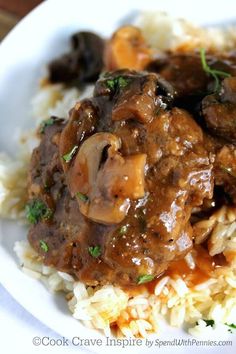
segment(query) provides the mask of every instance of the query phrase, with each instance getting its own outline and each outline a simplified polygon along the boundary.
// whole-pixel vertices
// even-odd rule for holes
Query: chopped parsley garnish
[[[119,234],[121,235],[125,235],[127,233],[128,227],[127,225],[123,225],[119,230]]]
[[[39,244],[40,242],[40,247],[44,252],[48,252],[49,248],[47,243],[45,241],[41,240],[40,240]]]
[[[225,323],[225,325],[233,329],[236,329],[236,325],[232,323],[232,324]]]
[[[119,76],[112,79],[108,79],[106,82],[107,87],[112,91],[114,91],[118,89],[122,89],[127,86],[130,81],[130,80],[125,78],[121,76]]]
[[[47,220],[51,218],[53,213],[52,214],[52,210],[45,205],[41,200],[39,200],[35,199],[37,200],[32,200],[27,204],[25,208],[26,216],[27,219],[30,223],[35,224],[39,221],[43,219],[43,220]]]
[[[200,54],[201,62],[203,69],[205,72],[213,77],[215,81],[214,91],[219,91],[220,85],[219,77],[228,77],[232,76],[230,74],[223,71],[218,70],[210,68],[211,67],[207,64],[206,57],[206,53],[204,48],[201,48],[200,50]]]
[[[86,195],[80,192],[77,192],[76,195],[81,201],[86,202],[89,200],[89,197]]]
[[[39,132],[42,134],[44,134],[45,130],[46,127],[49,126],[50,126],[54,124],[54,120],[53,118],[49,118],[49,119],[43,121],[40,126]]]
[[[91,256],[95,258],[98,258],[101,254],[101,247],[99,246],[95,246],[93,247],[89,247],[89,249],[88,249]]]
[[[142,284],[152,281],[155,277],[155,275],[147,274],[146,275],[142,275],[138,277],[137,282],[137,284]]]
[[[209,326],[213,327],[215,323],[215,321],[213,320],[209,320],[203,319],[203,320],[206,324],[207,328]]]
[[[204,323],[205,322],[207,327],[209,326],[214,327],[215,323],[215,321],[211,319],[209,320],[203,319]],[[232,329],[236,329],[236,325],[232,323],[233,324],[223,323],[230,328],[228,330],[231,334],[232,332],[233,334]],[[198,325],[198,322],[196,322],[196,325]]]
[[[66,154],[63,156],[62,155],[63,160],[67,163],[71,161],[71,160],[75,154],[78,148],[78,147],[79,146],[75,145],[70,152]]]

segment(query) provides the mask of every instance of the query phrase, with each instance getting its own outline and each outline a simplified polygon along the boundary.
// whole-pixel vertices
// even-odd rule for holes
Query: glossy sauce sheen
[[[92,285],[111,283],[135,287],[144,274],[159,277],[164,275],[183,276],[189,286],[193,286],[209,278],[214,268],[218,263],[210,257],[204,248],[194,246],[194,250],[196,266],[195,270],[190,270],[183,259],[193,247],[193,230],[190,218],[194,208],[201,208],[205,200],[214,200],[214,181],[223,187],[229,183],[227,174],[219,175],[219,167],[217,155],[227,143],[221,136],[222,128],[214,127],[215,136],[211,137],[209,132],[201,123],[204,118],[208,121],[209,110],[196,113],[200,103],[212,81],[203,71],[196,56],[178,57],[169,56],[165,62],[149,64],[148,70],[153,72],[123,70],[115,71],[107,74],[96,82],[93,96],[78,103],[70,113],[70,121],[56,120],[52,126],[46,127],[39,147],[33,152],[29,181],[29,194],[31,199],[41,199],[53,212],[53,217],[48,220],[42,220],[33,225],[29,233],[29,241],[44,259],[45,264],[54,266],[58,269],[74,275],[87,284]],[[61,158],[76,146],[77,150],[70,161],[66,162]],[[101,250],[96,258],[89,252],[89,248],[97,246]],[[195,71],[200,72],[199,81],[192,81],[188,78]],[[48,252],[43,252],[39,242],[42,238],[48,244]],[[177,77],[174,67],[181,68],[181,78]],[[226,85],[225,90],[230,90],[234,85]],[[190,110],[188,106],[189,100],[194,103]],[[156,282],[152,282],[148,287],[152,288]],[[227,64],[234,71],[233,65]],[[154,72],[159,71],[163,77]],[[232,142],[232,131],[229,136]],[[216,96],[217,101],[223,99]]]
[[[180,276],[184,279],[188,287],[192,287],[202,283],[212,277],[212,274],[215,269],[220,267],[226,265],[226,261],[223,255],[219,256],[211,257],[205,248],[201,246],[195,246],[193,252],[192,252],[195,263],[195,268],[191,270],[185,260],[180,260],[172,263],[166,272],[166,274],[174,278]]]
[[[152,281],[142,285],[130,287],[126,287],[125,290],[128,291],[130,296],[135,296],[139,294],[141,289],[143,291],[147,290],[151,294],[155,294],[155,288],[159,282],[162,278],[168,276],[173,279],[177,279],[180,277],[184,280],[188,288],[192,288],[198,285],[207,281],[214,276],[214,271],[228,264],[224,256],[221,254],[217,256],[211,257],[208,252],[206,248],[202,246],[194,246],[192,253],[195,263],[194,269],[191,269],[185,259],[181,259],[176,261],[171,262],[167,270],[156,279]]]

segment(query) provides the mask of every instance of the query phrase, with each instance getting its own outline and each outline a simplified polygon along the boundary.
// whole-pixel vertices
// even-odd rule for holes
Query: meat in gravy
[[[145,66],[136,70],[120,68],[116,57],[118,45],[113,38],[105,52],[112,53],[112,71],[105,73],[96,81],[93,96],[78,102],[71,111],[68,121],[54,117],[41,130],[41,142],[32,155],[29,177],[29,198],[31,203],[41,203],[45,208],[44,214],[35,219],[28,236],[31,245],[43,257],[44,263],[71,274],[89,285],[112,283],[126,286],[142,283],[143,276],[150,280],[160,276],[169,268],[181,261],[194,246],[194,236],[191,215],[216,198],[216,186],[221,186],[232,202],[236,202],[236,180],[235,125],[234,118],[236,90],[233,57],[227,60],[211,56],[212,66],[227,67],[231,77],[221,78],[221,88],[219,92],[212,92],[214,77],[210,77],[203,69],[199,54],[194,53],[182,54],[167,53],[158,61],[144,44],[140,34],[135,31],[141,51],[145,51]],[[65,76],[67,82],[76,79],[76,65],[69,71],[68,54],[58,63],[67,67],[65,75],[61,72],[57,79],[55,65],[59,62],[54,62],[51,66],[53,81],[58,82]],[[96,78],[103,59],[96,61],[95,68],[89,78]],[[139,47],[135,46],[135,54],[139,55],[138,68],[141,64]],[[79,71],[80,84],[86,76]],[[92,37],[91,43],[101,40],[96,37]],[[76,53],[80,47],[76,41]],[[132,63],[136,57],[132,54]]]

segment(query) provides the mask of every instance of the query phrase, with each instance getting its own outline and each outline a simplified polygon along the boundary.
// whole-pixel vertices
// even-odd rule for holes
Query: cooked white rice
[[[80,96],[78,89],[74,88],[69,89],[65,89],[62,84],[48,85],[43,86],[36,95],[33,99],[32,104],[32,116],[36,119],[37,125],[43,120],[50,118],[51,116],[55,116],[59,117],[64,118],[68,117],[69,110],[73,107]]]
[[[21,156],[18,160],[12,159],[4,153],[0,153],[0,216],[7,218],[20,218],[24,217],[23,209],[26,202],[27,195],[26,191],[27,187],[27,175],[28,161],[27,157]]]
[[[198,26],[183,19],[174,18],[168,14],[161,12],[144,12],[137,18],[136,23],[140,28],[141,26],[146,41],[153,47],[162,50],[193,50],[201,48],[205,48],[208,50],[218,51],[235,49],[236,39],[236,34],[235,27],[231,26],[220,28],[213,27],[201,28]]]
[[[184,324],[188,325],[190,334],[197,336],[206,336],[220,325],[226,334],[228,327],[224,323],[234,323],[236,314],[236,277],[234,268],[224,267],[215,270],[212,278],[189,289],[181,277],[173,279],[167,275],[156,284],[153,294],[149,294],[147,290],[143,290],[139,295],[133,297],[118,287],[112,285],[93,287],[87,287],[82,283],[75,280],[72,276],[43,265],[42,261],[38,255],[31,247],[27,241],[22,241],[15,244],[15,251],[21,263],[22,270],[27,274],[43,281],[50,291],[61,291],[65,292],[69,308],[75,318],[81,321],[90,328],[102,329],[108,336],[112,325],[116,324],[118,328],[118,333],[127,336],[145,336],[150,332],[158,332],[158,325],[160,316],[164,316],[169,322],[171,326],[180,327]],[[202,320],[215,320],[214,328],[208,326],[205,332],[206,322]]]
[[[208,219],[200,221],[196,226],[202,230],[207,230],[210,237],[210,254],[215,255],[223,252],[230,265],[216,269],[209,280],[190,288],[181,277],[173,278],[166,276],[158,281],[152,295],[143,287],[139,295],[133,296],[118,287],[112,285],[93,287],[88,287],[76,280],[72,276],[43,265],[42,260],[26,241],[15,242],[15,251],[20,261],[22,270],[29,275],[44,282],[50,291],[63,291],[68,301],[69,308],[74,318],[81,321],[88,327],[102,330],[108,335],[115,324],[117,329],[117,334],[129,337],[138,336],[144,337],[151,332],[158,332],[160,320],[163,316],[168,320],[171,326],[180,327],[187,324],[189,333],[195,336],[210,336],[218,326],[226,334],[228,329],[225,323],[234,323],[236,316],[236,209],[223,207]],[[147,13],[139,18],[138,23],[142,27],[145,36],[151,45],[160,49],[195,48],[202,46],[211,49],[231,48],[236,42],[236,33],[229,29],[225,31],[213,29],[200,29],[182,20],[176,20],[162,13]],[[16,218],[22,217],[25,203],[28,157],[18,161],[12,160],[4,154],[0,154],[0,216]],[[69,109],[73,106],[78,99],[91,93],[91,86],[81,95],[77,89],[66,89],[61,85],[47,85],[42,87],[33,101],[33,115],[35,119],[35,126],[52,115],[67,117]],[[190,268],[194,270],[195,264],[190,252],[185,259]],[[32,146],[29,141],[36,138],[32,132],[20,139]],[[208,326],[204,320],[215,320],[214,327]]]

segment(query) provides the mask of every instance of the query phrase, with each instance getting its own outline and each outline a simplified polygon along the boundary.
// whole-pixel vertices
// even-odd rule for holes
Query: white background
[[[9,293],[0,284],[0,350],[2,354],[14,354],[51,353],[75,353],[81,352],[80,348],[70,345],[69,347],[65,346],[42,346],[38,347],[33,345],[32,342],[34,337],[49,337],[59,341],[62,337],[50,329],[35,318],[13,299]]]

